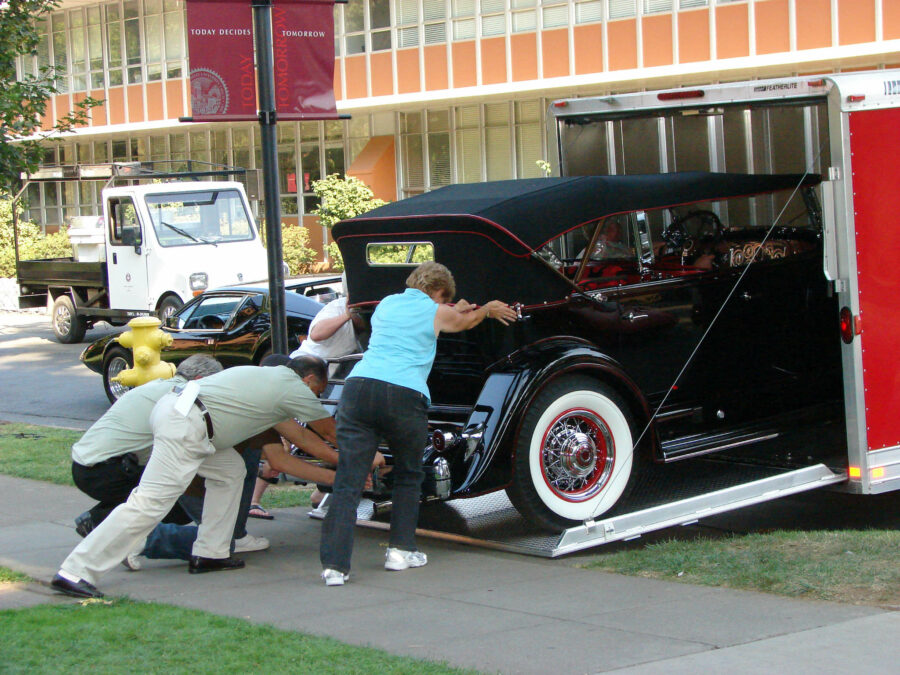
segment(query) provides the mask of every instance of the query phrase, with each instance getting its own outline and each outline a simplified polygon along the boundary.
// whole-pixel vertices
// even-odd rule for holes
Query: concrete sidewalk
[[[273,543],[269,551],[245,554],[247,569],[223,574],[188,576],[184,562],[148,561],[137,574],[117,568],[100,581],[104,593],[195,608],[383,649],[396,654],[439,660],[488,672],[517,673],[590,673],[616,671],[631,673],[763,672],[818,673],[866,672],[871,674],[896,672],[900,613],[876,608],[788,599],[769,595],[619,576],[577,569],[578,558],[547,560],[489,551],[424,539],[419,544],[430,556],[427,567],[402,573],[385,572],[382,567],[386,533],[358,529],[352,580],[344,587],[326,589],[319,579],[318,548],[320,523],[306,517],[307,508],[278,510],[274,521],[250,520],[251,534],[267,536]],[[71,519],[91,504],[89,499],[73,488],[0,476],[0,564],[45,582],[0,591],[0,609],[44,602],[75,602],[51,592],[46,584],[78,539]]]

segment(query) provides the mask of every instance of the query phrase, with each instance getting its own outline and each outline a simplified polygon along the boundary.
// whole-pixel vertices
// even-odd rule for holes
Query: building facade
[[[279,122],[277,134],[283,221],[308,225],[313,245],[322,251],[328,237],[310,213],[317,205],[310,183],[326,174],[345,173],[362,178],[383,200],[395,200],[452,183],[541,176],[537,161],[546,158],[545,112],[553,99],[768,77],[894,67],[900,65],[900,0],[351,0],[335,6],[335,89],[338,111],[351,119],[319,122]],[[261,166],[257,123],[184,124],[177,119],[190,114],[189,66],[185,25],[185,0],[63,0],[58,11],[38,21],[43,38],[38,56],[20,59],[21,74],[49,64],[64,72],[61,91],[48,105],[47,126],[87,94],[106,102],[92,110],[90,124],[58,141],[48,143],[45,164],[191,159],[252,168]],[[98,184],[33,185],[28,192],[31,219],[53,229],[71,216],[98,212]]]

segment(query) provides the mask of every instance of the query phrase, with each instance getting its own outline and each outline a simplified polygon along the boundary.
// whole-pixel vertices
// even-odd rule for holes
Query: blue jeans
[[[198,529],[196,525],[178,525],[167,523],[160,523],[148,535],[142,555],[151,559],[173,559],[190,560],[193,544],[196,539]],[[240,539],[246,535],[246,525],[250,505],[258,471],[258,466],[261,454],[261,448],[246,448],[242,455],[247,468],[247,475],[244,480],[238,516],[235,524],[234,539]],[[190,516],[198,524],[201,520],[203,501],[201,497],[184,495],[177,502]],[[234,550],[233,540],[230,550]]]
[[[407,550],[416,550],[415,537],[423,476],[422,459],[427,440],[427,403],[424,395],[412,389],[369,378],[351,378],[345,383],[337,415],[337,434],[339,461],[332,496],[321,534],[320,559],[323,567],[349,573],[358,504],[377,449],[381,440],[386,438],[393,460],[393,483],[390,546]]]

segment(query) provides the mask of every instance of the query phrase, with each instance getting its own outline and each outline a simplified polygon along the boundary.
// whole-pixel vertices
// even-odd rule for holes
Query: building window
[[[454,40],[466,40],[476,38],[475,0],[452,0],[451,8]]]
[[[481,0],[481,35],[484,37],[503,35],[506,33],[506,23],[505,0]]]
[[[603,5],[601,0],[578,0],[575,5],[575,20],[577,24],[589,23],[602,21],[604,17],[603,12]],[[634,0],[626,0],[626,3],[630,2],[633,6]],[[622,0],[610,0],[610,2],[619,2]]]
[[[542,24],[543,28],[554,28],[567,26],[569,22],[568,2],[556,2],[552,5],[551,2],[544,2],[542,8]]]
[[[673,11],[673,0],[643,0],[643,13],[646,14],[669,12]]]
[[[513,33],[532,31],[537,29],[537,12],[536,8],[537,4],[537,0],[510,0],[510,9],[512,10],[511,25]]]

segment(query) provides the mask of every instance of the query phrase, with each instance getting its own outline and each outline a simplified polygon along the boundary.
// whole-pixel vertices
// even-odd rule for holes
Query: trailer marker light
[[[849,469],[848,474],[850,478],[861,478],[861,471],[860,467],[850,466]]]
[[[677,100],[695,98],[701,98],[705,96],[705,92],[702,90],[682,90],[678,91],[658,93],[657,98],[662,101]]]
[[[557,101],[553,103],[554,108],[555,107],[561,108],[569,106],[567,101]]]
[[[841,339],[845,344],[849,344],[852,342],[854,334],[854,329],[857,324],[855,321],[850,308],[845,306],[840,311],[839,319]]]
[[[819,79],[815,80],[812,80],[807,83],[811,87],[818,87],[825,86],[825,82],[826,83],[824,79]]]
[[[884,467],[877,467],[871,470],[871,475],[873,479],[883,478],[885,474],[885,470]]]
[[[860,102],[865,100],[866,96],[864,95],[848,95],[847,97],[847,101],[851,103]]]

